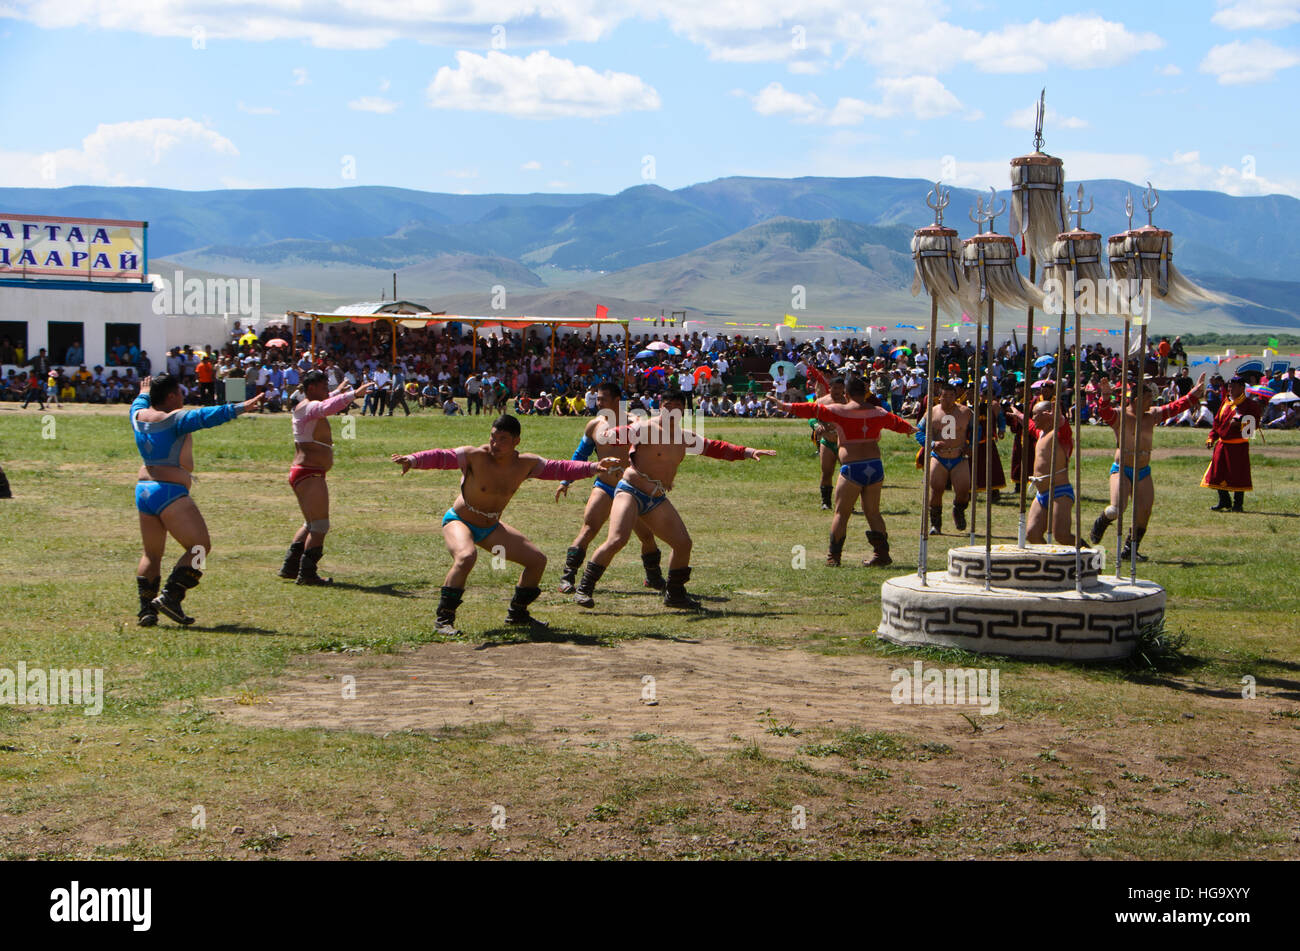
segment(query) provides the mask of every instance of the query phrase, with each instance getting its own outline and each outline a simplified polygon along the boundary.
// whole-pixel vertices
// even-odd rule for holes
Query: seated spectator
[[[551,405],[551,401],[546,391],[542,391],[533,404],[533,413],[539,415],[549,415]]]
[[[420,392],[420,406],[424,408],[441,405],[438,387],[431,382],[427,382]]]
[[[454,399],[449,396],[444,402],[442,407],[444,414],[448,416],[463,415],[462,411]]]

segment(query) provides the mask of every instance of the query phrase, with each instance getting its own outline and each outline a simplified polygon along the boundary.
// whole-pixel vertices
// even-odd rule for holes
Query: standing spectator
[[[195,374],[198,384],[200,404],[206,406],[212,405],[215,400],[215,382],[216,376],[214,367],[209,356],[205,354],[196,366]]]
[[[406,379],[404,371],[398,366],[394,365],[391,372],[391,394],[388,407],[388,416],[393,416],[395,408],[400,404],[408,417],[412,414],[406,399]]]
[[[464,387],[467,399],[467,413],[476,415],[482,412],[483,406],[481,395],[482,383],[476,375],[471,374],[467,380]]]
[[[45,409],[45,391],[43,382],[34,369],[28,375],[23,408],[26,409],[32,399],[36,399],[40,404],[41,411]]]
[[[678,387],[684,396],[686,412],[694,412],[694,402],[693,393],[695,382],[693,375],[688,368],[684,364],[681,372],[678,377]]]

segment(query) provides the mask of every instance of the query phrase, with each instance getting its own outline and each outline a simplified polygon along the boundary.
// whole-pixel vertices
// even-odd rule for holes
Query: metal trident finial
[[[1077,193],[1078,199],[1077,204],[1067,201],[1066,209],[1068,214],[1073,214],[1076,218],[1075,231],[1082,231],[1082,217],[1092,212],[1094,206],[1093,199],[1089,196],[1087,209],[1083,208],[1084,191],[1084,187],[1081,182],[1077,188]]]
[[[1128,220],[1128,230],[1133,231],[1132,220],[1134,211],[1134,207],[1131,192],[1126,192],[1125,209]]]
[[[1148,226],[1153,226],[1152,216],[1155,209],[1159,203],[1159,195],[1148,179],[1146,192],[1142,195],[1142,202],[1143,208],[1148,212]]]
[[[990,197],[987,207],[982,196],[978,198],[976,208],[969,213],[970,219],[978,225],[982,232],[991,232],[995,230],[993,223],[997,217],[1006,210],[1007,205],[1004,199],[999,206],[996,196],[996,189],[990,185]],[[983,228],[985,222],[989,223],[987,229]]]
[[[943,224],[943,212],[950,200],[950,190],[942,188],[940,182],[936,181],[934,188],[927,194],[926,205],[935,211],[935,226],[940,228]]]
[[[1034,143],[1036,152],[1041,152],[1043,143],[1043,128],[1045,113],[1045,86],[1040,93],[1040,99],[1036,108],[1036,113]]]

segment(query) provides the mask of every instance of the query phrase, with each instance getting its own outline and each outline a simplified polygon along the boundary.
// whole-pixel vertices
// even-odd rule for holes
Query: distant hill
[[[450,195],[381,186],[188,192],[146,188],[0,189],[0,211],[149,220],[151,258],[217,274],[259,278],[290,300],[297,288],[313,301],[374,299],[397,271],[400,296],[432,303],[486,301],[496,284],[533,309],[577,306],[583,295],[621,301],[643,313],[682,309],[739,318],[780,319],[796,283],[808,288],[808,307],[838,314],[908,313],[924,308],[908,295],[910,231],[932,219],[923,201],[930,182],[882,177],[773,179],[730,177],[671,191],[649,183],[614,194]],[[1174,260],[1191,277],[1238,298],[1224,309],[1208,309],[1187,320],[1210,329],[1300,326],[1296,276],[1300,271],[1300,202],[1288,196],[1238,197],[1203,191],[1163,191],[1154,221],[1174,232]],[[1124,229],[1123,195],[1141,190],[1128,183],[1104,179],[1084,184],[1095,205],[1084,225],[1105,234]],[[973,191],[954,188],[948,218],[963,233],[973,230],[964,213],[977,197]],[[996,222],[1005,233],[1010,217]]]

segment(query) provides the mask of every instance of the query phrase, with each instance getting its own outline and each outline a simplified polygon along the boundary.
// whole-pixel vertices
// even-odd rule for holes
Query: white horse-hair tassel
[[[962,302],[964,310],[973,315],[983,313],[986,303],[990,299],[1002,304],[1019,308],[1043,308],[1045,295],[1038,288],[1024,280],[1017,267],[1017,253],[1015,239],[996,233],[993,227],[994,219],[1007,207],[1004,200],[1000,207],[995,207],[996,191],[990,187],[990,202],[986,209],[982,196],[970,217],[979,225],[988,222],[988,229],[964,241],[962,248],[962,262],[967,279]]]
[[[915,230],[911,245],[914,268],[914,277],[911,287],[912,296],[916,296],[924,289],[950,316],[957,317],[963,312],[961,300],[966,276],[960,266],[961,242],[957,231],[943,224],[943,211],[950,201],[950,192],[936,182],[934,189],[927,195],[926,203],[935,213],[935,224]]]
[[[1045,108],[1045,88],[1037,106],[1034,152],[1011,160],[1012,199],[1011,204],[1012,234],[1021,236],[1022,252],[1031,251],[1040,263],[1050,262],[1052,246],[1058,234],[1066,230],[1062,201],[1063,197],[1064,173],[1062,160],[1041,151],[1043,140],[1042,131]]]
[[[1148,224],[1138,229],[1132,229],[1132,195],[1127,196],[1126,208],[1129,218],[1129,230],[1109,237],[1107,248],[1111,276],[1119,284],[1125,308],[1130,306],[1129,295],[1140,295],[1143,284],[1147,281],[1155,299],[1179,310],[1189,310],[1201,303],[1228,304],[1228,298],[1200,287],[1179,272],[1173,262],[1172,232],[1155,227],[1152,222],[1152,215],[1159,202],[1159,195],[1149,181],[1141,202],[1148,215]]]
[[[1047,259],[1044,274],[1045,281],[1054,281],[1061,294],[1073,292],[1076,298],[1069,308],[1069,313],[1078,314],[1081,307],[1087,314],[1114,313],[1118,302],[1112,299],[1102,257],[1101,234],[1082,229],[1082,217],[1092,212],[1093,202],[1089,197],[1087,209],[1083,208],[1084,190],[1081,183],[1077,189],[1078,205],[1068,210],[1076,216],[1075,226],[1072,230],[1060,233],[1052,244],[1051,257]]]

